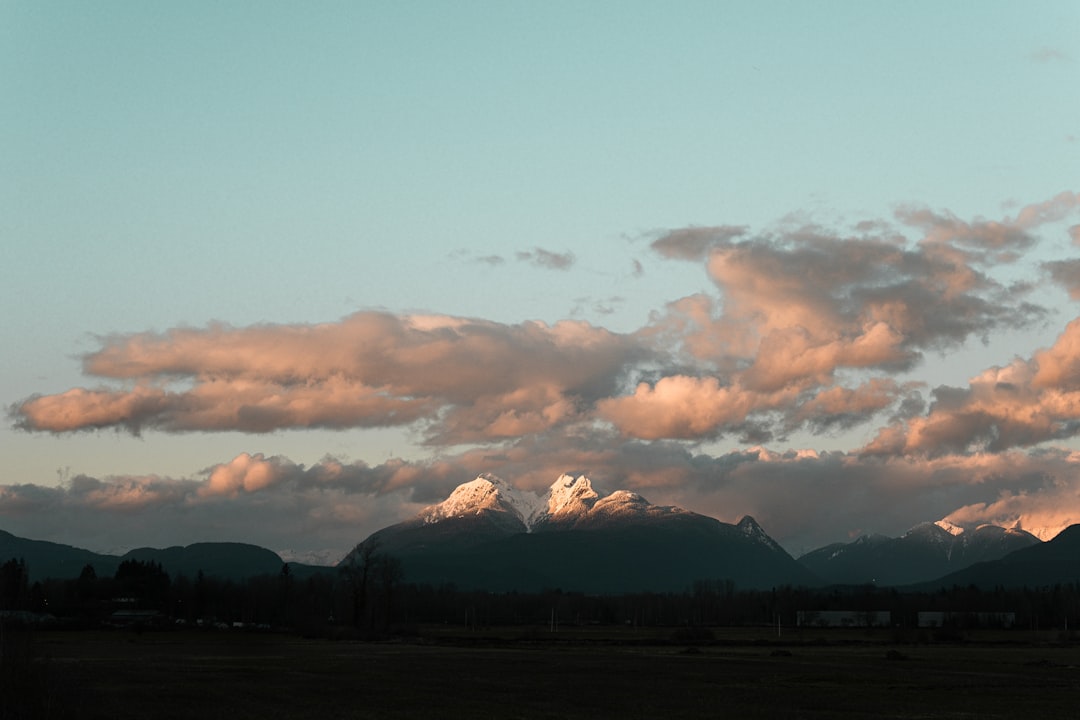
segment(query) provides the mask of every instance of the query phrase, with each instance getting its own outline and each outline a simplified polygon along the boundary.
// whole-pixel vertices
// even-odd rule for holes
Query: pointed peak
[[[742,529],[761,529],[760,524],[750,515],[745,515],[738,521],[737,526]]]
[[[549,487],[553,491],[560,489],[568,489],[576,487],[592,489],[592,484],[590,479],[584,474],[575,475],[570,473],[564,473]]]
[[[575,476],[568,474],[562,474],[549,489],[549,497],[553,499],[574,497],[595,499],[600,497],[602,493],[598,492],[588,477],[584,475]]]
[[[549,490],[548,497],[547,516],[554,516],[561,513],[585,513],[593,506],[600,497],[600,493],[595,490],[590,479],[584,475],[573,476],[569,474],[562,474],[552,485]]]
[[[744,535],[776,551],[785,552],[777,542],[772,538],[766,532],[754,518],[750,515],[744,515],[738,522],[736,526]]]
[[[505,487],[510,487],[509,483],[496,475],[491,473],[484,472],[479,474],[473,482],[480,481],[484,481],[492,485],[500,488]]]
[[[771,544],[771,539],[764,530],[751,515],[744,515],[738,522],[736,526],[742,533],[748,536]]]
[[[485,512],[508,512],[514,516],[529,530],[541,499],[533,493],[522,492],[497,476],[489,473],[482,473],[475,479],[457,486],[447,499],[441,503],[428,507],[420,515],[425,523],[433,523],[449,517],[460,517],[468,515],[479,515]]]

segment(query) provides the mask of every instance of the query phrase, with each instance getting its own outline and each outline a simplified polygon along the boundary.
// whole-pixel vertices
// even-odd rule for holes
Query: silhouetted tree
[[[13,559],[9,560],[0,567],[0,609],[14,610],[19,609],[26,609],[29,598],[28,570],[24,559]]]
[[[167,601],[170,582],[170,578],[159,562],[149,561],[145,562],[133,559],[121,562],[114,576],[118,591],[126,597],[135,598],[140,605],[158,607]]]
[[[379,544],[377,540],[370,539],[366,542],[358,544],[349,557],[349,561],[341,566],[340,570],[349,588],[352,601],[352,625],[359,629],[365,620],[369,593],[369,585],[375,565],[375,559]]]

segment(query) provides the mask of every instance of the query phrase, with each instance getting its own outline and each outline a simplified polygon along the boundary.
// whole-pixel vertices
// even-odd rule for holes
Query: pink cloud
[[[1034,355],[1035,372],[1030,381],[1034,387],[1044,389],[1056,388],[1070,392],[1080,390],[1080,317],[1069,323],[1064,331],[1050,348],[1038,351]]]
[[[251,493],[266,489],[281,478],[282,472],[275,460],[268,460],[261,454],[250,455],[244,452],[228,463],[213,468],[206,483],[199,491],[209,495],[234,495],[241,491]]]
[[[123,426],[137,433],[141,425],[138,419],[145,416],[153,416],[168,406],[168,394],[157,388],[141,386],[130,391],[120,392],[75,388],[57,395],[32,397],[18,406],[19,423],[28,429],[62,432],[83,429]]]
[[[1080,205],[1080,193],[1075,193],[1064,191],[1049,200],[1041,203],[1034,203],[1026,206],[1020,210],[1013,222],[1023,228],[1034,228],[1044,224],[1062,220]]]
[[[1031,360],[1017,359],[1007,366],[990,368],[970,380],[967,389],[941,387],[934,391],[934,401],[927,415],[913,417],[883,429],[864,451],[873,454],[941,454],[983,451],[996,452],[1015,447],[1029,447],[1048,441],[1080,435],[1080,320],[1073,320],[1050,348],[1038,351]]]
[[[575,418],[576,408],[615,391],[619,378],[629,364],[650,354],[637,340],[580,322],[504,324],[443,316],[399,316],[372,312],[353,315],[336,324],[235,327],[222,326],[107,338],[102,348],[84,358],[85,371],[100,377],[136,382],[134,389],[71,390],[61,394],[29,398],[14,408],[18,424],[27,429],[57,432],[117,426],[137,432],[146,427],[170,431],[227,430],[262,432],[291,428],[343,428],[427,424],[431,438],[450,443],[506,437],[541,430]],[[180,381],[191,386],[181,390],[163,389]]]
[[[793,402],[793,393],[766,394],[749,391],[737,386],[722,387],[716,378],[708,377],[669,376],[660,379],[653,385],[640,383],[633,395],[603,400],[598,405],[599,414],[629,436],[645,439],[672,438],[691,439],[711,436],[725,429],[734,429],[745,422],[752,413],[781,406]]]
[[[231,327],[224,324],[104,337],[99,349],[84,356],[84,371],[105,385],[28,398],[10,409],[17,427],[57,433],[113,427],[130,430],[269,432],[288,429],[409,427],[429,446],[498,443],[604,421],[630,437],[700,439],[731,433],[758,440],[802,428],[813,430],[868,421],[904,398],[890,378],[918,366],[926,352],[953,347],[1001,328],[1020,328],[1046,312],[1024,299],[1031,286],[1000,283],[991,272],[1035,246],[1034,228],[1064,219],[1079,205],[1077,194],[1065,192],[1000,220],[962,220],[945,211],[905,208],[896,213],[901,223],[921,234],[912,240],[879,222],[859,223],[853,236],[813,225],[791,226],[756,236],[740,225],[674,230],[652,244],[664,256],[701,261],[716,289],[675,300],[636,333],[622,334],[582,322],[508,324],[463,317],[361,312],[331,323]],[[1064,341],[1041,357],[1030,388],[1041,410],[1026,418],[1033,401],[984,382],[959,401],[955,392],[939,390],[932,414],[884,429],[870,452],[913,452],[943,442],[940,453],[967,447],[1008,447],[1068,434],[1072,399],[1039,390],[1052,374],[1072,373],[1072,352]],[[1072,265],[1047,264],[1047,272],[1061,283],[1074,283]],[[569,263],[568,259],[538,248],[527,259]],[[1012,407],[1009,418],[995,411]]]
[[[886,323],[879,322],[864,328],[861,334],[829,341],[817,341],[807,332],[800,327],[771,331],[761,342],[753,363],[741,377],[749,387],[769,392],[779,390],[787,386],[807,382],[817,385],[829,385],[834,372],[839,368],[864,368],[888,365],[902,365],[909,359],[901,348],[903,337]]]
[[[209,379],[184,392],[168,392],[159,388],[139,386],[132,390],[94,390],[74,389],[58,395],[30,398],[18,407],[22,425],[29,429],[58,432],[119,426],[137,433],[146,428],[174,431],[238,430],[248,432],[267,432],[283,428],[336,428],[386,426],[408,424],[429,413],[434,406],[423,399],[399,398],[342,378],[329,378],[300,385],[286,385],[242,379]]]
[[[798,419],[821,425],[846,424],[846,419],[852,417],[859,419],[869,414],[884,410],[894,404],[900,391],[895,382],[885,378],[874,378],[855,388],[833,386],[821,391],[800,405],[798,412]]]

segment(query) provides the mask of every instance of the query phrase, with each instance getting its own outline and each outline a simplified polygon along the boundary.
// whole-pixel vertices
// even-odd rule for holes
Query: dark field
[[[1020,632],[970,637],[963,643],[899,643],[884,630],[880,636],[860,630],[815,631],[778,640],[768,629],[713,630],[714,639],[692,646],[668,629],[649,632],[619,629],[559,631],[425,632],[425,640],[372,643],[301,639],[294,636],[237,632],[37,632],[33,637],[34,666],[17,690],[26,703],[5,699],[8,717],[266,719],[281,718],[724,718],[1055,718],[1076,717],[1080,693],[1080,646]]]

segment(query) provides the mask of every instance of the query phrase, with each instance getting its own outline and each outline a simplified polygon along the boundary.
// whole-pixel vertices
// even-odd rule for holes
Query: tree
[[[369,540],[358,545],[349,556],[349,561],[341,566],[340,572],[349,592],[353,626],[358,629],[362,628],[370,635],[385,629],[393,618],[398,589],[404,577],[401,561],[395,557],[379,552],[380,545],[377,540]]]
[[[149,561],[145,562],[133,559],[121,562],[114,577],[119,590],[124,596],[134,598],[142,605],[159,606],[167,600],[170,583],[170,578],[159,562]]]
[[[370,539],[357,545],[349,555],[349,561],[340,567],[342,574],[350,588],[351,592],[353,617],[352,619],[354,627],[359,628],[365,618],[368,600],[370,579],[373,573],[379,542],[374,539]]]
[[[79,576],[75,583],[76,593],[76,597],[80,600],[87,600],[95,598],[97,591],[97,582],[98,580],[95,568],[90,564],[86,564],[81,571]]]
[[[26,609],[26,604],[29,596],[28,571],[25,561],[21,558],[17,560],[13,558],[0,566],[0,609],[14,610],[19,609]]]
[[[393,620],[395,605],[397,598],[397,589],[404,577],[404,572],[402,564],[398,558],[388,555],[377,556],[376,568],[378,580],[378,589],[383,599],[384,616],[383,621],[388,626]]]

